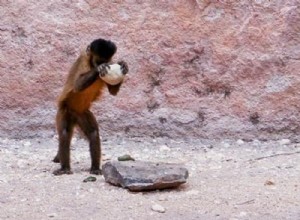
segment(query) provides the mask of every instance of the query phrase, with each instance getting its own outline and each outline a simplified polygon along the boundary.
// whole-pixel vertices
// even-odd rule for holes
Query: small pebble
[[[84,182],[94,182],[98,179],[96,177],[90,176],[88,177],[87,178],[82,181]]]
[[[163,145],[161,146],[160,147],[160,151],[163,152],[168,152],[172,150],[168,147],[169,146]]]
[[[165,213],[166,209],[162,206],[158,204],[153,204],[155,205],[152,205],[151,209],[156,212],[161,213]]]
[[[279,141],[279,144],[282,145],[287,145],[291,143],[292,142],[288,139],[283,139]]]
[[[244,141],[240,139],[239,140],[238,139],[236,143],[239,145],[243,145],[244,143]]]
[[[50,218],[53,218],[57,216],[57,214],[55,213],[50,214],[46,215]]]
[[[118,157],[118,161],[135,161],[135,159],[130,156],[131,155],[126,154],[122,156],[120,156]]]
[[[186,194],[189,195],[198,195],[200,192],[197,190],[189,190],[191,191],[187,191]]]
[[[26,147],[27,147],[31,146],[31,142],[29,141],[27,141],[22,144]]]
[[[268,180],[269,181],[266,181],[264,185],[267,186],[271,186],[276,184],[272,181]]]

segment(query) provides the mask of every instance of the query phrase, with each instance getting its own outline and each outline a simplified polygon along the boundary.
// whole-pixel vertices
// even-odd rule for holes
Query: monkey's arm
[[[77,92],[78,92],[82,91],[87,88],[91,85],[97,80],[99,76],[99,71],[98,73],[97,69],[93,69],[89,71],[81,74],[78,77],[75,81],[74,86],[74,91]]]
[[[121,86],[122,82],[116,85],[111,85],[107,84],[107,86],[108,90],[111,95],[116,96],[119,91],[119,90]]]

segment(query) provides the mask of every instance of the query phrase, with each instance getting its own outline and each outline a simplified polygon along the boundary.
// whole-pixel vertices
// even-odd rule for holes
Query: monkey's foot
[[[58,155],[56,155],[52,161],[55,163],[60,163],[60,161]]]
[[[97,70],[99,74],[99,76],[104,77],[107,73],[108,75],[108,69],[110,69],[110,66],[106,63],[104,63],[100,65],[97,67]]]
[[[128,73],[129,69],[127,63],[124,61],[119,61],[118,63],[121,67],[122,74],[125,75]]]
[[[53,172],[54,175],[59,176],[57,175],[62,175],[66,174],[69,175],[74,173],[68,168],[61,169],[63,168],[59,169],[58,169]]]
[[[102,170],[100,169],[95,169],[91,168],[90,173],[91,174],[98,175],[102,175]]]

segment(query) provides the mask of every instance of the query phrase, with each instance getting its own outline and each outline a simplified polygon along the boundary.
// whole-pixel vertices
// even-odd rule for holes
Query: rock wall
[[[38,1],[8,0],[0,0],[0,74],[1,78],[0,83],[0,136],[20,138],[29,137],[47,137],[55,134],[55,126],[56,98],[61,90],[69,68],[81,49],[94,39],[99,37],[108,38],[116,42],[119,50],[115,60],[124,59],[129,63],[130,72],[118,97],[112,97],[106,94],[103,100],[96,103],[93,108],[99,122],[102,135],[108,138],[113,135],[182,138],[228,138],[263,139],[287,137],[295,138],[299,132],[300,82],[300,4],[298,0],[240,0],[155,0],[151,1],[133,0],[78,0],[66,1],[42,0]]]

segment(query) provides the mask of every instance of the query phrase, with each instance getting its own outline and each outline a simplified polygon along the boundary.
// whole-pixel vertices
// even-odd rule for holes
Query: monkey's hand
[[[128,73],[129,69],[127,63],[124,61],[119,61],[118,63],[121,67],[122,74],[125,75]]]
[[[97,67],[97,71],[98,71],[100,77],[104,77],[107,73],[108,75],[108,69],[110,69],[110,68],[109,64],[105,63],[102,64]]]

